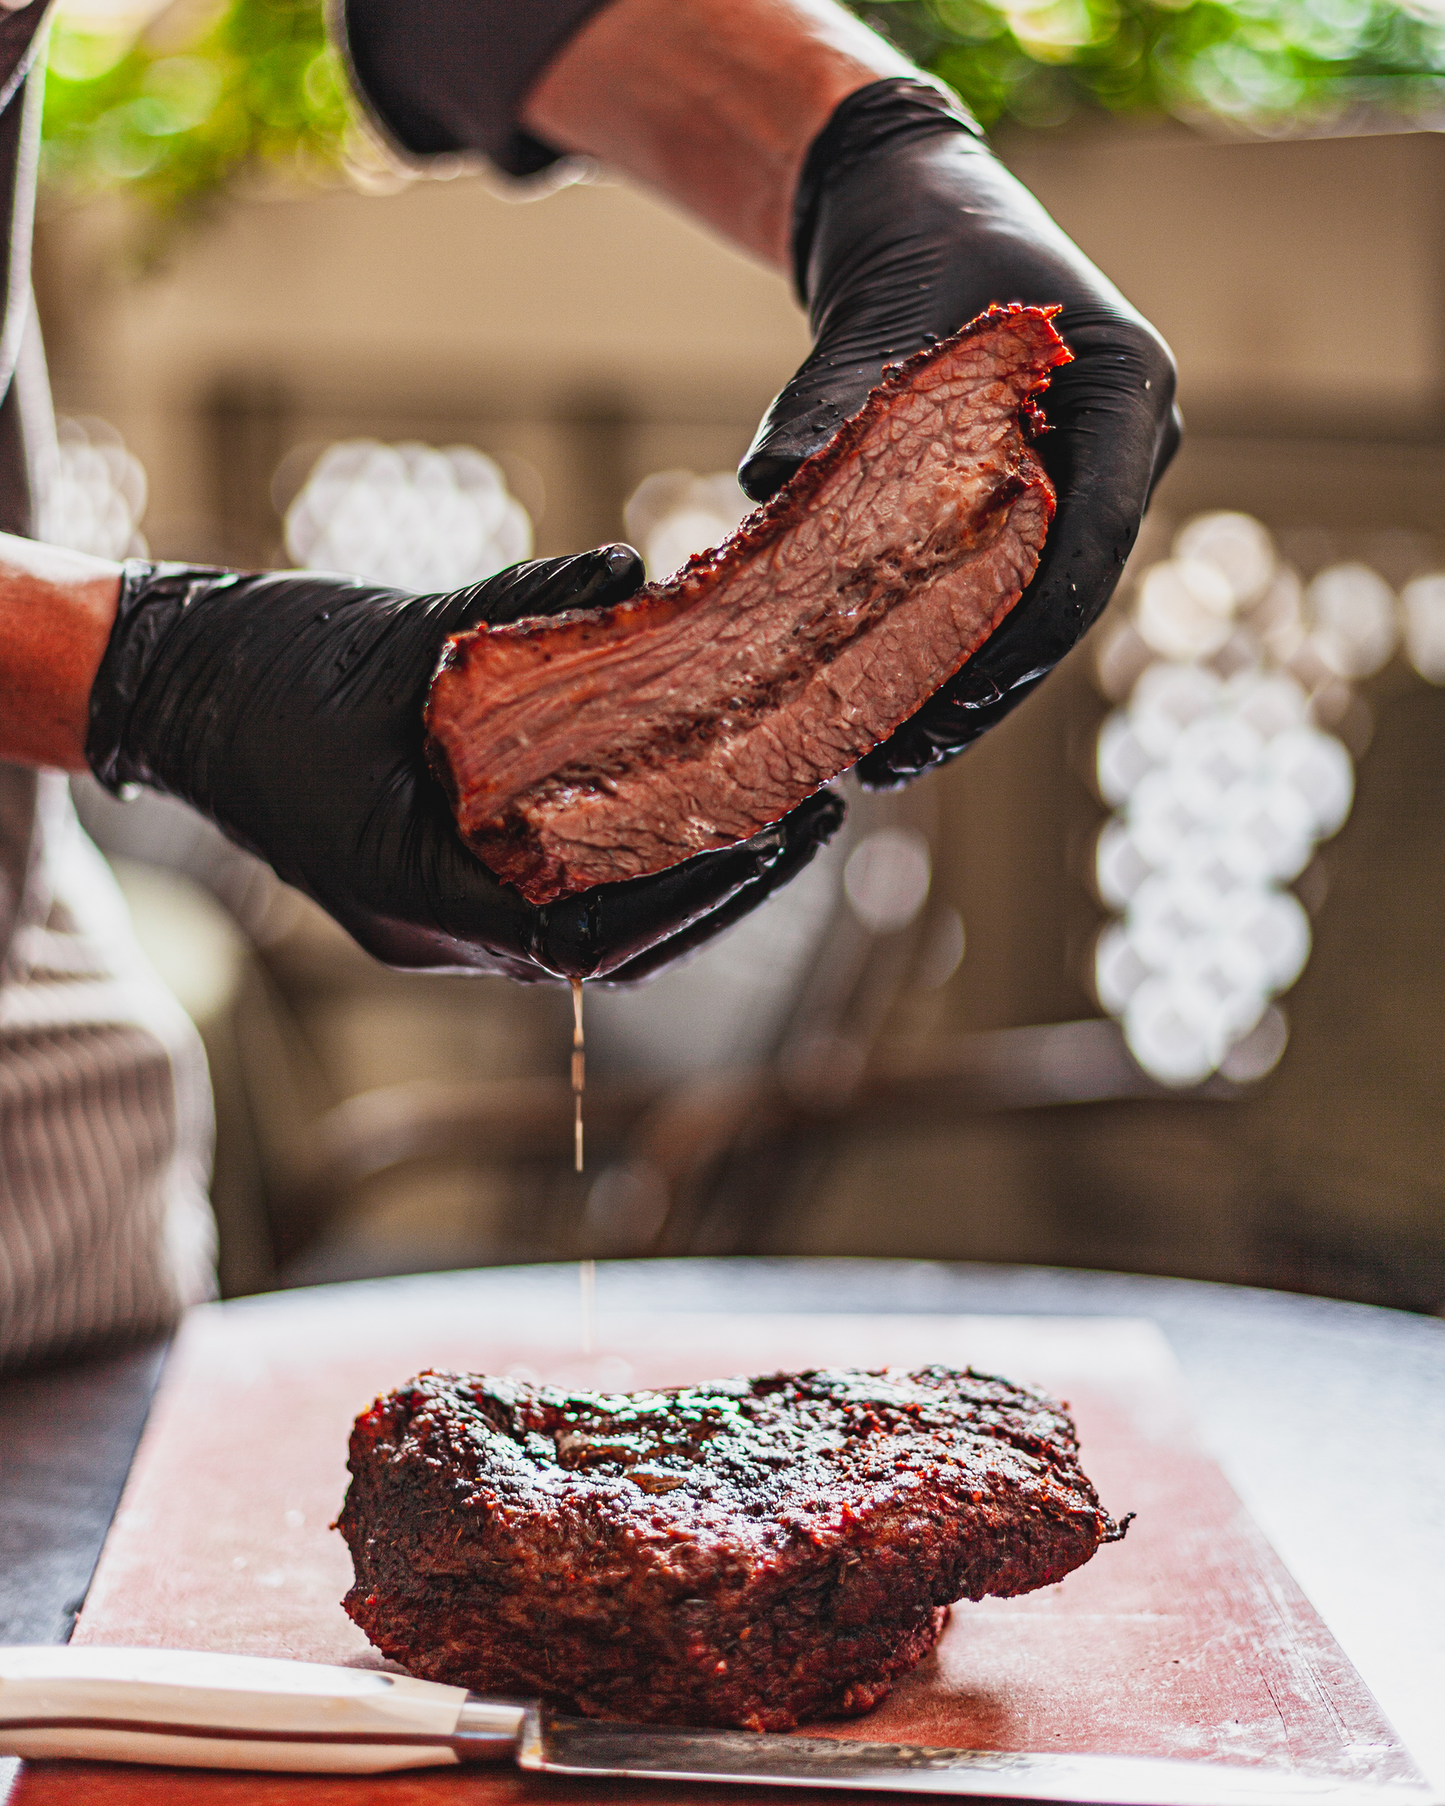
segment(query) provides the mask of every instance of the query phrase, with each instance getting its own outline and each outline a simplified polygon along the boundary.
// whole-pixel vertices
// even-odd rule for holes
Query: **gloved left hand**
[[[842,818],[842,803],[825,791],[749,842],[694,858],[658,875],[607,885],[538,909],[493,876],[459,839],[445,793],[426,766],[421,710],[447,636],[474,625],[622,601],[642,583],[642,561],[629,546],[610,546],[575,556],[520,565],[454,594],[415,596],[326,573],[243,574],[135,561],[124,567],[117,618],[91,693],[87,757],[96,776],[113,791],[136,782],[185,799],[319,903],[376,957],[399,967],[500,972],[520,978],[604,978],[622,983],[660,969],[750,911],[804,864]]]

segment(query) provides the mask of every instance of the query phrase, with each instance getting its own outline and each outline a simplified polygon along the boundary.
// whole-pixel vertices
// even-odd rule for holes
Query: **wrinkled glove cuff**
[[[915,78],[885,78],[855,91],[841,101],[811,145],[795,190],[792,218],[791,255],[795,292],[804,306],[810,305],[808,271],[823,193],[830,180],[849,171],[861,157],[874,154],[883,144],[960,131],[986,143],[983,129],[955,93],[922,74]]]
[[[153,774],[146,759],[130,754],[125,743],[134,710],[158,651],[190,605],[221,581],[235,581],[234,575],[211,567],[129,560],[123,565],[118,606],[110,637],[91,690],[85,755],[92,772],[105,788],[118,795],[128,784],[152,782]]]

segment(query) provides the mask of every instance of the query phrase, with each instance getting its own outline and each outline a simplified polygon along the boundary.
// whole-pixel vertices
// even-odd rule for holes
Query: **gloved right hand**
[[[454,594],[416,596],[327,573],[239,574],[174,564],[127,563],[114,627],[92,689],[86,756],[97,778],[114,792],[136,782],[183,799],[322,905],[374,956],[396,967],[505,973],[522,979],[599,978],[622,983],[656,972],[749,912],[803,866],[843,818],[841,801],[824,791],[760,836],[649,877],[603,886],[539,909],[494,877],[459,839],[445,793],[426,765],[422,709],[446,638],[466,627],[623,601],[642,583],[642,561],[629,546],[610,546],[575,556],[523,564]]]
[[[1055,324],[1075,357],[1053,377],[1042,407],[1049,427],[1034,447],[1055,485],[1059,503],[1036,573],[1017,607],[956,675],[858,766],[865,787],[887,789],[953,757],[1025,698],[1097,618],[1119,578],[1152,490],[1180,442],[1172,359],[1162,340],[991,153],[958,101],[927,82],[890,77],[856,90],[841,103],[810,149],[795,199],[794,270],[816,334],[814,351],[772,404],[739,474],[743,488],[757,500],[769,495],[858,408],[887,366],[962,327],[994,301],[1063,306]]]

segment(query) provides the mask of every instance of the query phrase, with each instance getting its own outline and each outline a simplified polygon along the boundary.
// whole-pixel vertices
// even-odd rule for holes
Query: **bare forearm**
[[[878,79],[916,73],[906,59],[830,0],[610,0],[565,47],[529,93],[523,122],[543,139],[570,151],[587,154],[674,200],[743,248],[779,267],[787,267],[791,200],[807,149],[841,99]]]
[[[120,568],[109,562],[0,533],[0,759],[82,771],[90,692],[113,624],[119,593]]]

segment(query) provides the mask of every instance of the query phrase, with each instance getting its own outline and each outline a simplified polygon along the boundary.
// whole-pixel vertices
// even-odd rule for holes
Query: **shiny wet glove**
[[[843,100],[808,153],[795,200],[793,250],[796,283],[810,310],[815,350],[773,403],[739,472],[743,487],[755,500],[767,497],[857,409],[886,366],[953,332],[993,302],[1062,303],[1056,325],[1076,360],[1056,372],[1042,405],[1050,428],[1035,447],[1058,491],[1058,509],[1035,577],[1017,607],[957,675],[858,767],[865,785],[889,788],[956,754],[1025,697],[1096,619],[1117,583],[1152,488],[1179,444],[1172,359],[1161,339],[992,155],[962,105],[926,82],[897,79],[873,83]]]
[[[734,848],[705,854],[657,876],[604,886],[539,909],[493,877],[459,839],[445,794],[426,764],[421,710],[446,637],[475,625],[620,602],[643,581],[641,561],[631,548],[613,545],[573,557],[522,564],[455,594],[416,596],[325,573],[238,574],[178,565],[129,562],[124,568],[117,618],[92,691],[86,756],[98,779],[113,791],[139,783],[186,800],[325,908],[367,950],[393,967],[501,972],[521,978],[604,977],[620,983],[660,969],[753,909],[801,867],[841,820],[842,803],[823,792],[773,828]]]

